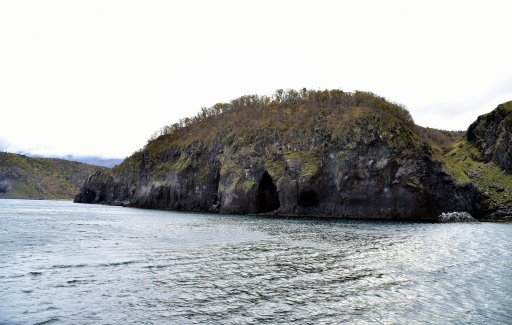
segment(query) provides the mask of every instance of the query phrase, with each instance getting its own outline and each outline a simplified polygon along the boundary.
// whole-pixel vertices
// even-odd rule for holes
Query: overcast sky
[[[125,157],[141,147],[155,130],[182,117],[194,115],[200,108],[248,94],[268,94],[279,88],[340,88],[344,90],[369,90],[406,106],[419,125],[447,129],[465,129],[479,115],[493,109],[498,103],[512,99],[512,51],[510,19],[512,8],[510,1],[281,1],[190,1],[90,1],[42,1],[2,0],[0,6],[0,146],[11,151],[21,150],[44,155],[97,155],[105,157]]]

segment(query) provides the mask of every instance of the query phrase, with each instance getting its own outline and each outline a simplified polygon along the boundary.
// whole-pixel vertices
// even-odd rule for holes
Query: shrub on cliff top
[[[202,108],[196,116],[189,118],[184,118],[173,124],[165,126],[153,134],[147,143],[149,143],[161,137],[174,137],[184,133],[188,130],[193,129],[197,139],[209,138],[215,128],[212,124],[218,124],[224,129],[245,127],[286,129],[303,126],[319,115],[324,115],[335,110],[352,107],[359,107],[372,108],[393,116],[412,126],[413,122],[411,115],[403,106],[388,101],[384,98],[369,92],[360,91],[346,92],[337,89],[331,90],[313,90],[301,89],[300,91],[292,90],[278,90],[271,96],[248,95],[237,98],[228,103],[218,103],[209,108]]]

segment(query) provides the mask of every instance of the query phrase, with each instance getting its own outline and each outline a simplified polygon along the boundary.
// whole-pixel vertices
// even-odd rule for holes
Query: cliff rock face
[[[297,215],[318,215],[372,218],[431,218],[444,211],[476,211],[474,204],[479,193],[470,185],[456,185],[441,165],[426,154],[422,157],[403,156],[392,152],[386,143],[380,141],[371,145],[316,153],[308,151],[291,151],[281,155],[273,152],[273,148],[262,146],[248,155],[229,147],[223,147],[213,152],[201,149],[184,153],[177,150],[164,164],[170,163],[172,168],[156,178],[152,169],[159,169],[158,165],[147,168],[142,167],[151,160],[141,156],[141,167],[137,176],[125,177],[116,173],[99,172],[91,177],[76,198],[76,202],[119,204],[142,207],[194,211],[211,211],[227,213],[273,213]]]
[[[436,219],[441,212],[464,211],[478,216],[480,210],[481,192],[470,183],[459,184],[448,174],[440,161],[436,160],[429,144],[419,134],[407,111],[400,107],[370,93],[345,93],[341,91],[292,91],[287,93],[278,92],[272,97],[245,96],[227,104],[218,104],[193,119],[171,127],[112,170],[98,171],[90,177],[75,198],[75,202],[112,204],[149,208],[248,214],[259,213],[289,215],[332,216],[358,218],[387,218]]]
[[[462,143],[453,152],[459,151],[463,153],[457,163],[457,169],[462,170],[469,179],[480,191],[483,195],[482,205],[484,209],[484,220],[503,220],[512,221],[512,102],[508,102],[498,106],[495,110],[479,117],[468,129],[466,143]]]
[[[512,174],[512,101],[499,105],[493,112],[480,116],[469,128],[467,134],[468,141],[476,147],[486,161],[493,161],[509,174]]]

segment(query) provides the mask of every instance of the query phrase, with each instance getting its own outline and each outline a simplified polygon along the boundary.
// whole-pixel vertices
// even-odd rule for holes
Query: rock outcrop
[[[449,212],[447,213],[442,213],[438,218],[439,222],[447,223],[454,222],[474,222],[478,221],[469,214],[470,213],[464,212]]]
[[[166,129],[152,140],[142,149],[111,170],[98,171],[90,177],[75,198],[75,202],[108,204],[150,208],[247,214],[264,214],[319,216],[436,220],[441,213],[451,211],[465,211],[478,218],[487,210],[482,206],[485,197],[474,184],[457,180],[415,126],[406,110],[372,94],[363,92],[347,93],[336,91],[277,92],[273,97],[248,96],[205,110],[197,117]]]
[[[496,109],[489,113],[481,116],[469,127],[467,134],[468,141],[474,145],[478,149],[482,156],[487,161],[493,161],[507,173],[512,175],[512,101],[499,105]]]
[[[469,127],[465,142],[458,144],[453,152],[458,159],[451,159],[456,167],[455,174],[459,171],[464,171],[463,179],[466,178],[476,186],[483,195],[482,206],[482,220],[497,221],[512,221],[512,101],[499,105],[496,109],[489,113],[481,116]]]

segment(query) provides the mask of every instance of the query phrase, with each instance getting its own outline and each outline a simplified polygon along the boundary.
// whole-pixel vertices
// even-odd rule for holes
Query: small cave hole
[[[315,191],[309,190],[304,190],[306,191],[301,191],[299,195],[299,204],[300,206],[309,207],[313,207],[318,205],[319,203],[318,195]]]
[[[86,190],[85,193],[85,199],[87,203],[89,203],[94,202],[94,201],[96,198],[96,192],[91,190]]]
[[[216,208],[220,208],[220,199],[218,194],[215,194],[213,202],[213,207]]]
[[[8,184],[4,184],[0,182],[0,193],[7,193],[9,191],[9,187]]]
[[[257,192],[256,203],[256,209],[257,213],[263,213],[272,211],[277,210],[280,206],[279,198],[276,187],[273,182],[271,176],[266,171],[262,177],[259,183]]]

